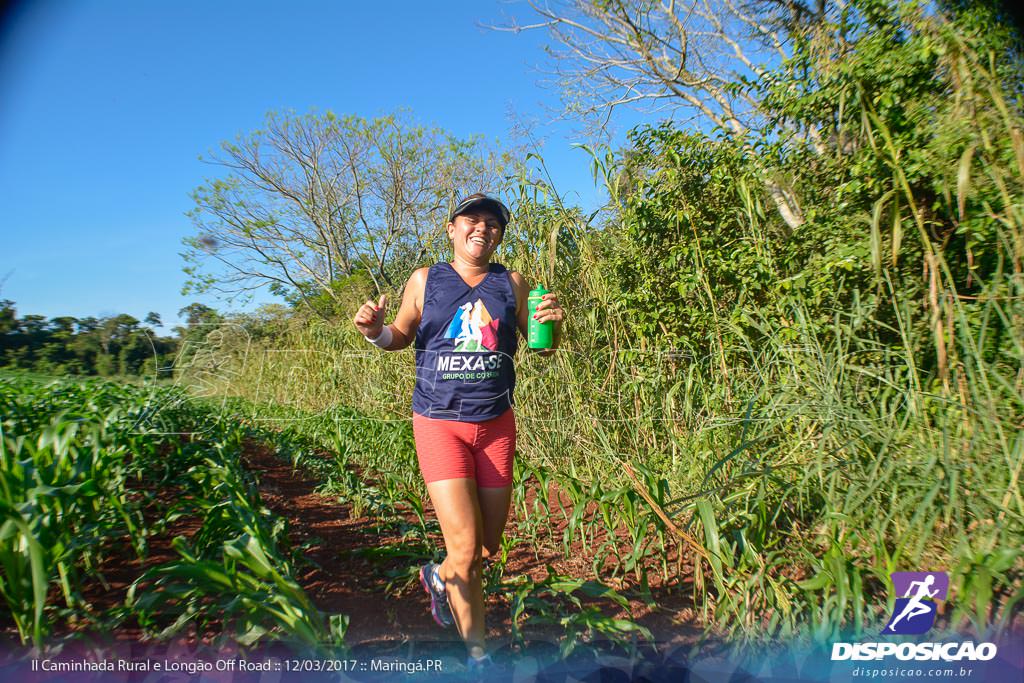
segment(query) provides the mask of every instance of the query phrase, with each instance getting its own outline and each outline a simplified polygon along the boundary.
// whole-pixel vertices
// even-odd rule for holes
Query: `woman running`
[[[508,209],[497,200],[477,192],[461,201],[451,214],[446,233],[453,244],[453,260],[418,269],[409,277],[395,321],[385,327],[386,295],[376,304],[369,300],[358,310],[353,322],[370,343],[390,352],[403,349],[415,340],[416,382],[413,394],[413,428],[419,465],[441,528],[447,554],[442,564],[429,563],[420,569],[421,582],[431,598],[432,616],[443,627],[455,624],[468,649],[467,665],[472,671],[489,662],[484,646],[485,628],[481,571],[483,559],[498,556],[511,502],[516,426],[512,407],[515,378],[513,360],[517,347],[516,328],[526,338],[529,320],[527,302],[530,286],[522,275],[489,260],[503,238],[510,216]],[[535,319],[554,322],[554,348],[558,347],[564,313],[555,293],[547,293],[536,309]],[[549,356],[555,348],[539,352]]]

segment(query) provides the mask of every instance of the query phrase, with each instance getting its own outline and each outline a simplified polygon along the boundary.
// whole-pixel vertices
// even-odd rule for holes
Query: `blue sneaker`
[[[454,626],[454,619],[447,598],[445,586],[438,573],[439,564],[431,562],[422,566],[419,573],[421,584],[431,599],[431,613],[436,623],[443,628]]]
[[[482,657],[478,658],[467,656],[466,663],[466,668],[467,672],[470,676],[477,677],[483,676],[484,674],[493,672],[494,664],[490,656],[486,654]]]

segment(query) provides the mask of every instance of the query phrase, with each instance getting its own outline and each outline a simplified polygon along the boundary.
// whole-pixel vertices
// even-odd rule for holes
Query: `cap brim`
[[[502,223],[502,228],[506,227],[511,217],[509,210],[499,201],[489,197],[480,197],[465,201],[455,208],[449,220],[453,222],[455,217],[476,209],[486,210],[496,216]]]

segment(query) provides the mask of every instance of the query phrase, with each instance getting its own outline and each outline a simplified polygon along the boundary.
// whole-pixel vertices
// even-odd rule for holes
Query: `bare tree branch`
[[[769,119],[760,102],[757,86],[766,73],[788,58],[787,44],[795,33],[811,30],[839,12],[836,0],[815,0],[813,7],[796,0],[605,0],[525,0],[540,22],[491,28],[508,31],[545,30],[553,45],[548,51],[554,57],[554,73],[562,94],[563,115],[581,116],[603,128],[615,108],[627,105],[647,110],[679,109],[692,114],[697,125],[717,127],[747,146],[750,135],[778,122]],[[765,186],[785,223],[793,230],[805,220],[795,194],[766,175]],[[806,137],[816,148],[823,149],[820,131],[813,129],[794,129],[794,134]]]
[[[266,284],[287,292],[314,308],[317,297],[340,301],[336,282],[359,271],[365,272],[379,292],[393,287],[395,272],[408,272],[432,232],[424,226],[441,227],[454,196],[481,189],[497,190],[492,183],[506,171],[498,154],[477,140],[459,141],[443,131],[412,125],[402,113],[368,121],[357,117],[338,118],[332,114],[297,116],[271,113],[264,128],[232,143],[225,143],[209,162],[230,172],[226,177],[200,186],[193,194],[195,205],[190,215],[198,235],[185,239],[186,272],[191,276],[187,289],[243,292]]]

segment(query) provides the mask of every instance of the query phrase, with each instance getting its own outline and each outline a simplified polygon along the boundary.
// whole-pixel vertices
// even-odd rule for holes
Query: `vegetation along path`
[[[366,515],[353,515],[352,504],[339,504],[337,495],[316,492],[321,482],[297,470],[267,447],[253,442],[243,455],[246,466],[259,477],[261,497],[270,509],[288,520],[291,541],[306,546],[305,556],[309,563],[296,577],[323,612],[349,614],[350,622],[345,641],[350,644],[389,643],[398,646],[410,642],[453,640],[454,631],[440,631],[430,616],[429,603],[416,578],[422,550],[405,543],[402,530],[415,524],[415,516],[408,512],[402,520],[383,523]],[[608,616],[625,619],[631,614],[636,622],[650,629],[661,640],[676,642],[686,637],[691,640],[697,631],[692,621],[695,617],[685,598],[677,593],[674,600],[660,600],[657,608],[635,597],[625,609],[611,601],[605,605]],[[591,572],[587,555],[578,540],[569,559],[553,548],[537,548],[538,552],[519,544],[511,553],[504,566],[504,577],[526,576],[539,583],[547,576],[547,566],[560,575],[587,578]],[[500,643],[508,641],[512,629],[509,600],[494,590],[487,601],[489,637]],[[549,639],[557,644],[559,629],[538,627],[525,629],[531,638]],[[436,547],[441,547],[440,534],[434,533]]]
[[[301,420],[276,431],[255,426],[254,414],[192,400],[176,390],[133,387],[107,382],[44,381],[14,376],[0,379],[0,398],[3,402],[4,556],[2,634],[12,644],[174,642],[195,645],[234,641],[244,646],[281,639],[308,644],[331,643],[397,654],[417,644],[458,644],[455,632],[437,629],[417,580],[417,567],[437,554],[441,537],[425,499],[411,482],[406,448],[389,457],[401,463],[397,472],[350,462],[353,438],[364,444],[375,421],[336,422],[332,447],[319,446],[325,435]],[[671,643],[695,639],[698,632],[678,571],[670,572],[664,544],[639,544],[616,525],[597,530],[609,512],[576,489],[563,490],[546,471],[522,466],[517,479],[516,516],[501,557],[487,569],[489,633],[497,650],[539,644],[565,656],[587,640],[612,641],[622,648],[653,639]],[[632,547],[633,559],[624,564],[622,550]],[[623,576],[637,577],[630,588]]]

